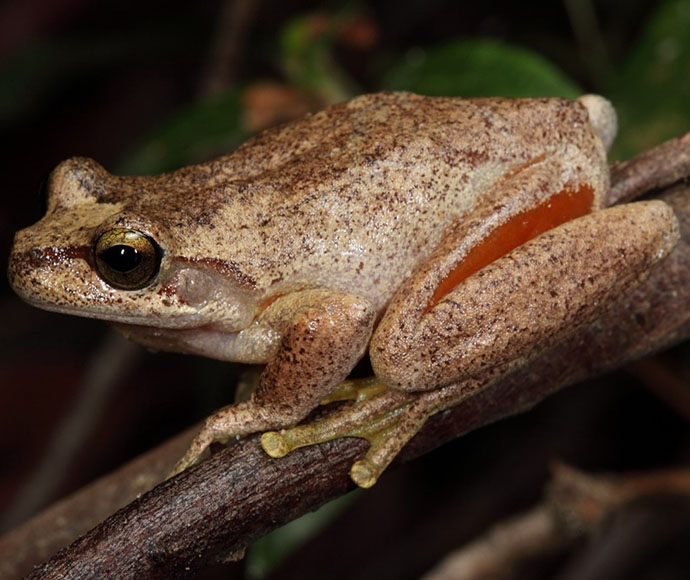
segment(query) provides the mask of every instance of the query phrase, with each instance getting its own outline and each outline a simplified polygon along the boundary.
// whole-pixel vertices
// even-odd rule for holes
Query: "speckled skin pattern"
[[[231,154],[216,160],[154,177],[116,177],[88,158],[72,158],[59,165],[50,179],[47,216],[17,234],[9,268],[10,282],[21,297],[40,307],[113,321],[127,335],[154,348],[197,353],[226,360],[268,363],[252,400],[221,410],[206,426],[206,435],[194,444],[199,454],[210,441],[298,422],[345,377],[369,347],[375,373],[387,384],[403,391],[433,390],[469,378],[475,381],[495,367],[527,356],[564,333],[563,328],[595,316],[669,251],[674,242],[674,215],[661,203],[638,205],[637,209],[598,212],[545,234],[464,281],[429,312],[424,311],[435,289],[464,256],[495,228],[566,189],[586,186],[594,192],[592,210],[598,210],[609,182],[605,150],[615,131],[615,117],[607,101],[591,95],[581,102],[556,99],[474,99],[430,98],[402,92],[365,95],[257,136]],[[100,234],[113,228],[131,228],[151,236],[164,251],[159,273],[151,285],[139,290],[118,290],[105,283],[94,269],[93,244]]]

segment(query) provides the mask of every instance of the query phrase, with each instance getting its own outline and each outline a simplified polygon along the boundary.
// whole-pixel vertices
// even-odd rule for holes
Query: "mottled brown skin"
[[[605,152],[615,132],[615,116],[606,100],[591,95],[574,102],[557,99],[454,99],[419,97],[405,92],[363,96],[263,134],[218,160],[155,177],[114,177],[91,160],[74,158],[57,167],[50,182],[48,213],[43,220],[17,234],[8,272],[14,289],[25,299],[40,307],[113,321],[127,335],[151,347],[267,365],[251,400],[224,408],[211,417],[176,470],[195,463],[210,443],[257,431],[293,426],[336,389],[368,348],[376,375],[390,388],[336,415],[328,424],[304,431],[307,443],[350,433],[371,437],[373,445],[365,461],[353,466],[353,476],[360,485],[369,485],[431,413],[455,404],[470,392],[485,386],[502,367],[535,355],[549,343],[566,337],[570,328],[594,318],[643,278],[646,271],[669,252],[677,238],[676,220],[669,208],[657,202],[598,212],[609,183]],[[433,305],[433,292],[463,259],[498,227],[551,200],[561,192],[581,188],[591,191],[590,215],[551,230],[470,276]],[[115,228],[138,230],[156,241],[163,253],[157,276],[143,288],[121,291],[102,278],[94,267],[94,244],[100,235]],[[270,453],[280,456],[281,434],[271,434],[264,442]]]

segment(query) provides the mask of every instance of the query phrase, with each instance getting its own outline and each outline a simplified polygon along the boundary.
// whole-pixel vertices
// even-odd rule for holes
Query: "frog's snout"
[[[27,246],[22,244],[20,233],[15,237],[15,242],[8,261],[8,280],[14,292],[29,303],[40,305],[46,302],[45,296],[49,295],[51,288],[57,283],[65,282],[70,276],[74,276],[74,261],[89,262],[90,248],[83,247],[69,248],[57,246]]]

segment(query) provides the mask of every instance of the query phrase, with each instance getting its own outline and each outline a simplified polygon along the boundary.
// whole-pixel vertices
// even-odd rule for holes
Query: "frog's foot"
[[[374,378],[343,382],[323,403],[353,399],[354,404],[338,411],[324,419],[284,430],[264,433],[261,438],[262,447],[271,457],[282,457],[294,449],[343,437],[357,437],[367,439],[371,444],[364,458],[354,463],[349,472],[353,480],[359,487],[370,488],[402,448],[422,426],[433,410],[425,401],[426,397],[390,389]]]
[[[206,451],[214,441],[213,435],[203,430],[195,436],[195,437],[182,458],[178,461],[167,475],[166,480],[171,478],[200,462]]]
[[[175,465],[165,479],[169,479],[201,461],[211,445],[215,443],[226,444],[233,438],[238,439],[243,436],[270,428],[275,428],[275,422],[266,416],[265,409],[247,400],[222,408],[206,419],[201,429],[192,441],[184,455]]]

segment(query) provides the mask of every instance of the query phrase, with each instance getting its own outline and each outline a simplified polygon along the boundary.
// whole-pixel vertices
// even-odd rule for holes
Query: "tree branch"
[[[271,530],[339,496],[353,487],[347,474],[351,463],[367,448],[364,440],[343,439],[294,451],[282,459],[271,459],[262,451],[255,436],[238,442],[170,481],[166,481],[130,503],[33,572],[29,578],[87,578],[112,576],[116,570],[118,578],[180,578],[238,551]],[[690,188],[678,186],[657,196],[671,204],[681,221],[681,242],[645,283],[602,318],[491,387],[451,409],[435,415],[401,453],[398,461],[407,461],[473,429],[531,407],[556,390],[682,340],[690,335]],[[59,529],[78,535],[97,522],[80,517],[80,506],[97,506],[96,519],[109,513],[106,504],[115,509],[162,477],[173,464],[188,438],[180,437],[66,499],[0,540],[0,559],[5,577],[15,577],[67,541],[67,533],[57,533],[54,522],[59,516],[71,521]],[[666,165],[659,170],[654,150],[626,164],[624,172],[613,171],[615,192],[641,191],[640,182],[658,188],[655,170],[672,179],[676,174],[663,168],[682,166],[688,155],[688,136],[657,148],[664,152]],[[637,180],[626,186],[625,179]]]
[[[518,566],[531,558],[564,548],[582,536],[600,531],[603,523],[624,506],[649,496],[674,495],[690,495],[690,470],[684,469],[614,477],[588,475],[562,464],[555,465],[545,501],[526,512],[496,525],[485,534],[448,556],[425,576],[423,580],[475,580],[513,577]]]
[[[614,164],[611,168],[611,187],[607,197],[609,205],[628,202],[644,194],[657,190],[686,179],[690,176],[690,132],[668,141],[641,154],[630,160]]]

